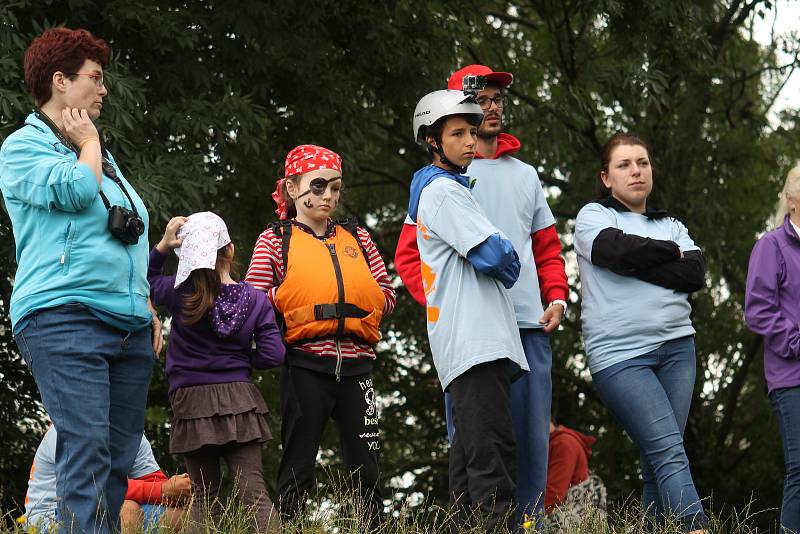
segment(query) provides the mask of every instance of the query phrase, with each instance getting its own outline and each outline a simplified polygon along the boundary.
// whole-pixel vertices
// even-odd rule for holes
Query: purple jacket
[[[251,368],[268,369],[281,365],[285,359],[285,350],[280,331],[276,324],[273,309],[265,293],[256,289],[244,282],[234,285],[223,285],[212,310],[198,322],[188,326],[182,323],[182,299],[192,291],[191,282],[184,282],[175,290],[175,275],[162,275],[166,257],[153,248],[150,253],[150,257],[147,277],[150,284],[150,295],[154,305],[166,307],[172,316],[166,367],[170,393],[181,387],[197,385],[250,381]],[[254,340],[255,348],[251,348]]]
[[[750,330],[764,337],[764,367],[769,392],[781,388],[800,386],[800,239],[791,224],[787,215],[782,227],[766,234],[756,243],[751,254],[747,278],[745,301],[745,321]]]

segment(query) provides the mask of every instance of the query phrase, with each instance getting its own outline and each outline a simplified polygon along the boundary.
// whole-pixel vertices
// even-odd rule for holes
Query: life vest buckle
[[[346,303],[337,303],[333,304],[318,304],[314,305],[314,316],[315,320],[324,320],[346,318],[363,318],[369,315],[366,311],[352,304]]]
[[[314,305],[314,316],[316,320],[337,319],[341,317],[340,308],[341,304],[318,304]]]

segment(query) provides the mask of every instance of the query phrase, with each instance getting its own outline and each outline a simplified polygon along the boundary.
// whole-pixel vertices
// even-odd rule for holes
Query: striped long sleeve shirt
[[[256,288],[266,291],[273,303],[276,290],[283,278],[285,270],[282,255],[282,239],[270,227],[259,235],[255,245],[251,262],[245,280]],[[340,353],[343,360],[353,360],[361,358],[375,359],[374,349],[369,343],[352,337],[340,338],[338,352],[335,336],[330,336],[302,342],[292,348],[324,357],[337,357]],[[368,232],[361,227],[357,227],[358,238],[366,253],[372,275],[378,283],[385,295],[384,316],[393,311],[397,299],[383,260]],[[335,234],[336,226],[330,220],[325,238]],[[309,231],[304,225],[295,224],[294,231]]]

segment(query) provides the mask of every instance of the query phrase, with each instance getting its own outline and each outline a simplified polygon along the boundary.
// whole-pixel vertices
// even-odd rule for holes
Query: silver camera
[[[462,78],[463,92],[468,95],[475,97],[481,90],[485,89],[487,82],[486,76],[467,74]]]

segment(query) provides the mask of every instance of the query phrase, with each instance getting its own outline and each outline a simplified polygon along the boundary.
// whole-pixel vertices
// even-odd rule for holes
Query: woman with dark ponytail
[[[173,417],[170,453],[184,453],[189,474],[195,485],[196,497],[192,512],[194,520],[200,522],[209,517],[216,519],[220,511],[218,496],[221,484],[220,459],[225,461],[239,497],[244,505],[250,508],[255,519],[254,532],[278,532],[281,526],[266,490],[262,472],[261,444],[272,437],[265,418],[267,408],[259,389],[250,380],[251,368],[268,369],[281,365],[285,357],[285,350],[270,301],[265,294],[244,282],[237,283],[231,276],[234,248],[223,220],[209,211],[185,217],[175,217],[169,221],[164,236],[151,252],[148,274],[154,305],[166,307],[173,317],[166,366]],[[179,257],[177,275],[162,275],[167,253],[174,249]]]
[[[659,523],[670,517],[680,522],[682,532],[708,534],[708,519],[693,481],[683,439],[696,379],[696,357],[689,294],[705,288],[705,258],[683,223],[648,202],[654,181],[649,149],[643,140],[630,134],[616,134],[604,145],[596,190],[599,198],[583,207],[576,218],[574,240],[581,280],[581,318],[586,354],[593,381],[605,406],[625,430],[640,450],[640,464],[643,487],[641,504],[645,514]]]

